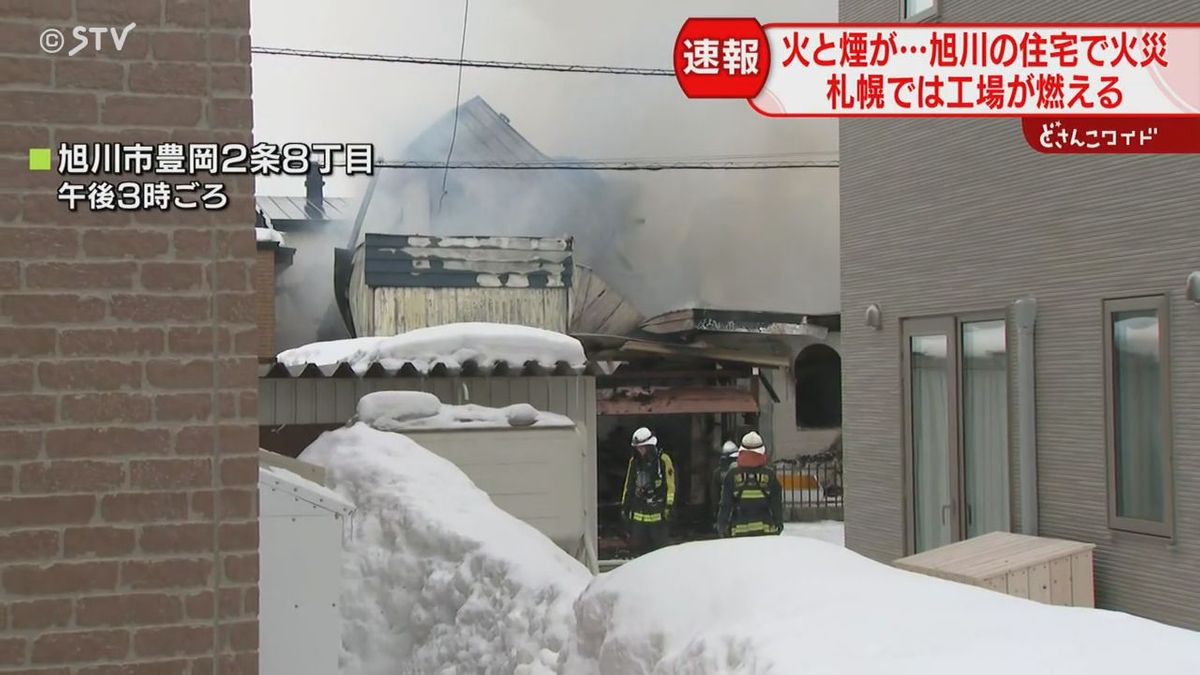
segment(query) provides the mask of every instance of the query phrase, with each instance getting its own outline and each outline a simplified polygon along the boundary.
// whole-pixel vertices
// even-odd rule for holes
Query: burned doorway
[[[714,537],[711,503],[712,470],[716,468],[720,446],[752,422],[758,411],[755,381],[748,369],[677,370],[660,367],[635,367],[597,378],[597,479],[599,547],[602,560],[623,556],[624,535],[620,503],[627,467],[632,454],[630,439],[636,429],[643,426],[652,430],[676,467],[676,497],[670,537],[674,543]]]

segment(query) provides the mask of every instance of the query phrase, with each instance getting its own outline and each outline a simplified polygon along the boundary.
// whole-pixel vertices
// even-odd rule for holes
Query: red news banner
[[[759,24],[754,18],[690,18],[676,39],[673,62],[677,81],[688,98],[745,98],[758,113],[771,117],[1020,117],[1025,138],[1033,149],[1046,153],[1200,153],[1200,24]]]

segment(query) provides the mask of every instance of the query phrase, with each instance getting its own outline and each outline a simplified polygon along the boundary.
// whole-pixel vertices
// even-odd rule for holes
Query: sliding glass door
[[[1008,377],[1005,323],[1003,319],[963,322],[960,326],[961,348],[961,419],[966,538],[994,531],[1009,529],[1008,397]]]
[[[923,551],[953,542],[959,538],[956,514],[957,481],[952,480],[957,471],[952,439],[956,436],[955,424],[957,416],[954,412],[955,388],[952,365],[954,361],[953,324],[945,321],[906,322],[905,355],[909,455],[908,463],[911,480],[911,497],[910,530],[915,551]]]
[[[1009,529],[1009,506],[1007,356],[1004,319],[947,317],[904,321],[904,395],[909,548],[916,553],[991,531]]]

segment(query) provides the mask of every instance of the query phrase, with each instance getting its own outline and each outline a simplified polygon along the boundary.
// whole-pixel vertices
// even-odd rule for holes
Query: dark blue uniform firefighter
[[[725,475],[735,465],[740,446],[732,441],[726,441],[722,447],[717,467],[713,471],[710,490],[711,514],[715,528],[719,512]]]
[[[724,479],[721,502],[718,518],[718,534],[722,537],[733,537],[775,535],[781,534],[783,526],[782,490],[774,470],[766,465],[765,447],[760,435],[753,431],[746,434],[742,439],[737,458],[737,465],[728,471]]]
[[[668,522],[675,500],[675,471],[670,457],[658,447],[657,440],[648,428],[639,428],[633,435],[631,444],[636,451],[629,461],[621,500],[622,514],[628,526],[631,546],[636,554],[646,553],[665,546],[668,542]]]

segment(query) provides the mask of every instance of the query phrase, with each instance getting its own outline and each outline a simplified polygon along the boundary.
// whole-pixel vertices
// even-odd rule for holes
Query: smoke
[[[292,265],[279,274],[276,281],[276,349],[281,351],[314,342],[347,338],[350,334],[338,310],[334,293],[334,249],[346,247],[353,225],[353,221],[332,221],[327,224],[300,231],[285,234],[284,244],[296,250]]]
[[[381,177],[365,220],[364,232],[444,235],[572,237],[577,261],[593,268],[600,276],[626,295],[637,288],[642,271],[631,265],[622,247],[633,224],[630,214],[637,197],[637,186],[601,180],[594,175],[577,171],[529,171],[457,170],[450,173],[443,192],[441,170],[391,172]],[[463,148],[464,155],[481,160],[477,147]]]
[[[837,169],[631,172],[451,171],[443,200],[440,171],[384,171],[364,227],[364,232],[575,236],[577,257],[647,316],[685,307],[824,313],[839,311]],[[644,160],[711,159],[835,159],[838,151],[837,122],[760,118],[742,101],[687,101],[669,77],[624,77],[467,68],[462,77],[462,102],[480,95],[538,150],[555,157]],[[284,140],[375,142],[379,157],[444,162],[449,134],[436,134],[436,141],[414,149],[413,141],[444,122],[456,99],[456,70],[447,68],[316,60],[299,62],[255,58],[255,125]],[[599,5],[548,0],[526,0],[508,3],[472,3],[467,34],[467,58],[665,67],[680,25],[690,16],[729,16],[728,0],[663,3],[617,0]],[[457,57],[463,9],[460,3],[395,3],[373,0],[334,6],[315,0],[265,0],[255,3],[255,42],[265,45],[299,44],[336,50]],[[760,0],[738,4],[738,15],[756,16],[760,21],[836,21],[837,4]],[[295,281],[299,306],[324,293],[331,277],[332,253],[297,252],[297,268],[287,273]],[[504,160],[491,152],[471,157],[471,119],[461,119],[454,159]],[[295,93],[309,88],[318,81],[323,95],[306,100],[303,115],[296,115]],[[329,195],[350,195],[363,188],[330,176]],[[345,246],[343,236],[327,246]]]
[[[442,235],[474,235],[573,236],[577,261],[587,265],[645,316],[691,307],[813,313],[836,312],[838,307],[837,172],[815,168],[810,171],[693,171],[642,173],[605,173],[571,170],[545,171],[451,170],[443,193],[441,170],[386,171],[380,180],[365,222],[367,232]],[[453,155],[457,161],[518,161],[499,152],[490,132],[478,129],[476,116],[464,117]],[[453,120],[448,114],[395,156],[416,160],[444,161]],[[655,113],[632,113],[631,134],[649,134],[638,118]],[[685,115],[678,126],[696,123]],[[469,101],[463,108],[473,110],[479,102]]]

